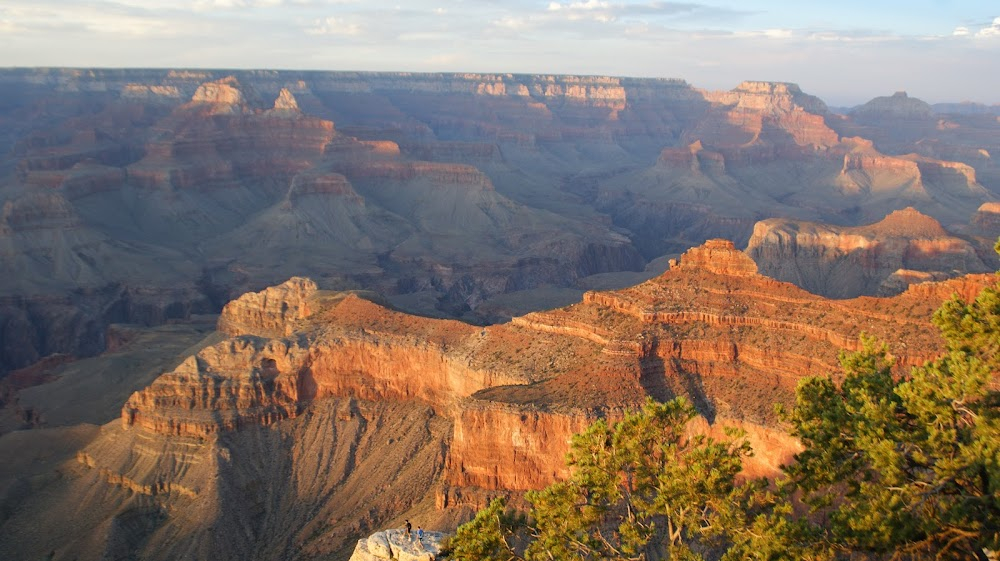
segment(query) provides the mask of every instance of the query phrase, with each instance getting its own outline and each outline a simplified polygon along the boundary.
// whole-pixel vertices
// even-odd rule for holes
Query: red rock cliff
[[[777,433],[771,404],[788,401],[800,376],[835,371],[839,351],[856,348],[861,330],[886,340],[904,365],[915,364],[938,353],[941,344],[928,320],[934,308],[958,285],[910,291],[896,298],[831,301],[755,273],[753,262],[729,243],[720,239],[687,252],[671,270],[644,284],[621,291],[588,293],[579,305],[517,318],[508,324],[482,328],[451,321],[415,317],[389,310],[360,297],[319,291],[303,278],[245,297],[227,307],[219,326],[234,338],[208,348],[130,399],[121,413],[126,429],[200,437],[297,416],[319,400],[338,397],[425,403],[454,424],[443,479],[451,488],[524,489],[540,487],[560,476],[570,436],[598,416],[616,416],[651,395],[660,399],[685,394],[714,426],[720,423],[748,427],[767,452],[747,468],[766,473],[794,452],[794,443]],[[964,279],[963,295],[989,283],[992,276]]]

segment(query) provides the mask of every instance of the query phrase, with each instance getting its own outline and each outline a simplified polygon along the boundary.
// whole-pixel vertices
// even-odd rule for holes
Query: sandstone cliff
[[[898,294],[911,283],[943,279],[970,273],[981,273],[990,270],[978,256],[975,247],[965,240],[952,236],[935,220],[911,208],[890,213],[882,221],[866,226],[847,228],[813,223],[771,219],[758,222],[745,252],[756,262],[762,273],[776,279],[794,283],[812,292],[833,298],[847,298],[865,294]]]
[[[856,348],[861,330],[887,341],[903,365],[915,364],[939,352],[942,345],[928,319],[937,305],[955,291],[967,298],[996,278],[990,274],[916,286],[895,298],[831,301],[758,274],[754,263],[728,241],[716,240],[684,253],[663,275],[626,290],[587,293],[579,305],[522,316],[507,324],[485,327],[408,315],[355,295],[323,291],[303,278],[244,297],[227,306],[219,324],[230,338],[202,350],[128,399],[119,422],[108,425],[62,469],[66,475],[44,495],[35,495],[5,521],[0,545],[22,557],[55,551],[55,559],[76,555],[132,555],[155,559],[183,556],[304,558],[352,550],[357,540],[411,509],[435,524],[455,524],[455,513],[482,506],[492,493],[539,488],[565,475],[562,461],[571,435],[598,417],[615,418],[650,395],[662,400],[684,394],[703,415],[689,430],[715,433],[728,425],[744,428],[758,453],[745,468],[753,474],[770,474],[798,448],[775,424],[772,403],[788,401],[800,376],[834,372],[839,351]],[[80,505],[92,516],[72,522],[76,508],[53,506],[46,496],[63,505]],[[32,527],[51,528],[40,536]]]
[[[717,105],[698,126],[685,133],[691,141],[700,140],[710,146],[729,151],[736,157],[746,152],[752,154],[780,154],[786,156],[828,148],[838,142],[839,136],[825,124],[824,115],[827,111],[826,105],[818,98],[806,94],[795,84],[764,82],[744,82],[729,92],[715,92],[705,97]]]
[[[832,302],[757,274],[754,262],[721,239],[687,252],[665,275],[631,289],[615,292],[589,292],[578,306],[517,317],[510,325],[479,328],[455,322],[406,316],[353,295],[342,297],[316,290],[314,285],[299,279],[258,294],[250,294],[228,306],[219,323],[234,338],[206,349],[131,398],[123,410],[123,425],[159,434],[202,437],[297,416],[315,401],[332,396],[351,396],[370,400],[423,401],[456,423],[446,479],[457,485],[513,489],[534,488],[557,476],[566,438],[600,411],[611,412],[638,404],[644,395],[688,395],[707,417],[772,425],[771,400],[787,399],[798,376],[835,370],[837,349],[855,348],[860,330],[909,345],[897,355],[908,365],[929,357],[938,343],[926,319],[935,303],[905,293],[896,299]],[[526,423],[510,448],[509,434],[495,429]],[[483,456],[509,452],[512,457],[497,464]]]
[[[877,97],[851,111],[853,117],[864,120],[895,119],[925,120],[934,118],[933,110],[929,104],[918,99],[909,97],[905,91],[899,91],[890,96]]]

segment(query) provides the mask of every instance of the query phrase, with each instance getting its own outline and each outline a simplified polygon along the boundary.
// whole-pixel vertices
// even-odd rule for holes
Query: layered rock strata
[[[702,414],[687,430],[718,435],[726,425],[743,428],[758,454],[746,465],[747,474],[770,475],[799,448],[775,423],[773,403],[788,403],[801,376],[836,372],[838,352],[856,348],[862,330],[886,341],[904,367],[938,354],[942,344],[929,320],[936,306],[956,292],[968,299],[996,276],[982,275],[918,285],[895,297],[831,301],[759,274],[753,261],[727,241],[715,240],[685,253],[661,276],[626,290],[587,293],[579,304],[521,316],[506,324],[484,327],[405,314],[373,302],[367,294],[326,292],[301,277],[228,304],[219,322],[230,338],[205,348],[128,399],[119,422],[107,425],[76,457],[56,491],[60,504],[79,504],[99,520],[133,520],[110,534],[96,529],[101,522],[73,520],[76,511],[28,500],[5,524],[0,545],[22,557],[45,551],[101,556],[108,552],[159,559],[204,555],[225,558],[349,555],[359,535],[367,535],[412,508],[427,526],[451,527],[468,509],[482,507],[491,495],[539,488],[566,475],[563,461],[571,436],[598,418],[616,419],[651,396],[660,400],[685,395]],[[58,525],[44,536],[31,532],[42,514]],[[35,536],[30,541],[12,540],[13,535]]]
[[[890,342],[902,365],[916,364],[934,355],[940,344],[927,319],[936,304],[959,285],[943,285],[937,298],[927,298],[927,290],[907,292],[895,298],[831,301],[758,274],[756,264],[727,241],[716,240],[689,251],[662,276],[629,290],[586,293],[582,303],[558,310],[528,314],[505,325],[480,328],[452,321],[420,318],[389,310],[356,295],[339,296],[315,290],[315,285],[299,278],[228,305],[219,322],[232,339],[205,349],[131,398],[122,410],[123,427],[158,434],[203,437],[298,416],[314,402],[331,397],[354,397],[375,401],[422,401],[455,423],[445,479],[453,485],[501,489],[534,489],[560,477],[568,437],[594,419],[635,406],[648,394],[663,400],[677,394],[689,397],[709,421],[750,423],[765,433],[774,424],[771,403],[787,401],[799,376],[836,371],[838,351],[857,348],[861,330]],[[980,287],[993,278],[986,275],[962,280]]]
[[[772,219],[759,222],[755,227],[746,252],[757,264],[763,274],[781,280],[794,283],[815,293],[834,298],[854,297],[863,294],[897,294],[912,283],[930,280],[940,280],[969,273],[981,273],[989,270],[979,257],[975,247],[967,241],[950,234],[935,220],[910,207],[890,214],[879,222],[866,226],[848,228],[805,222]]]

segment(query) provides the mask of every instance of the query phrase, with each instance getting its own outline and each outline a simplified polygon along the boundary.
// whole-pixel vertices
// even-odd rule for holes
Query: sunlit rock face
[[[765,82],[744,82],[731,91],[710,93],[705,97],[716,105],[701,123],[686,134],[686,138],[695,141],[699,140],[712,147],[732,152],[733,156],[740,157],[745,153],[772,157],[780,155],[785,157],[823,149],[836,145],[840,137],[825,123],[826,105],[816,97],[805,94],[796,84]]]
[[[340,295],[317,290],[311,281],[299,278],[229,304],[218,322],[231,339],[208,347],[131,398],[122,411],[123,428],[164,435],[202,438],[297,417],[323,398],[352,397],[372,401],[422,402],[453,422],[454,430],[445,465],[445,479],[451,486],[499,489],[534,489],[565,475],[561,460],[570,436],[601,415],[615,416],[650,395],[661,399],[685,394],[711,423],[741,422],[763,435],[774,428],[771,402],[789,400],[796,380],[803,375],[834,370],[838,351],[856,348],[860,330],[908,344],[898,355],[903,364],[914,364],[933,354],[940,344],[927,320],[936,302],[959,286],[953,283],[884,300],[867,298],[833,302],[756,273],[757,265],[729,241],[713,240],[684,254],[665,275],[633,288],[615,292],[588,292],[580,305],[518,317],[506,325],[481,328],[453,321],[415,317],[392,311],[357,295]],[[899,313],[904,326],[872,323]],[[970,287],[985,285],[990,276],[963,278]],[[757,469],[777,464],[769,457]]]
[[[100,553],[113,545],[151,559],[167,559],[202,552],[220,558],[242,558],[264,550],[270,556],[349,555],[361,538],[419,512],[424,527],[450,527],[494,495],[540,488],[567,475],[564,460],[572,436],[600,417],[615,420],[650,396],[662,400],[684,395],[701,413],[687,430],[721,436],[724,427],[742,427],[757,453],[744,466],[748,475],[772,475],[800,448],[774,418],[773,403],[789,403],[800,377],[834,372],[840,351],[857,349],[862,330],[886,341],[903,368],[939,353],[943,345],[929,321],[934,309],[954,292],[967,297],[996,278],[989,274],[915,285],[899,296],[832,301],[759,274],[753,261],[727,240],[712,240],[681,255],[664,274],[625,290],[588,292],[577,305],[519,316],[508,323],[486,327],[411,315],[385,307],[370,293],[325,291],[303,277],[244,296],[225,306],[217,339],[127,399],[118,421],[102,427],[79,449],[54,492],[60,505],[79,505],[90,514],[81,520],[77,508],[55,508],[41,499],[29,499],[5,524],[51,527],[41,540],[25,541],[0,536],[4,549],[25,556],[44,550]],[[141,522],[120,533],[102,533],[103,523],[124,517]]]
[[[992,202],[990,203],[985,203],[978,208],[976,214],[973,216],[972,223],[977,226],[985,230],[995,232],[1000,232],[1000,202]]]
[[[897,294],[913,283],[950,278],[971,272],[980,273],[989,270],[979,257],[974,246],[965,240],[952,236],[935,220],[911,208],[890,213],[881,221],[867,226],[846,228],[812,223],[783,220],[765,220],[756,225],[746,252],[758,265],[762,273],[777,279],[792,282],[818,294],[836,298],[852,297],[863,294]]]

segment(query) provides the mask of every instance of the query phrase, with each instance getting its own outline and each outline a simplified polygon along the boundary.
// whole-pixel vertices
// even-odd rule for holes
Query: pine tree
[[[448,542],[448,558],[458,561],[511,561],[519,559],[509,541],[516,531],[524,525],[523,520],[512,511],[507,510],[505,500],[499,497],[492,500],[488,506],[477,513],[473,520],[459,527],[455,535]]]
[[[934,320],[946,341],[948,353],[913,370],[907,378],[892,376],[892,360],[885,345],[863,337],[861,351],[841,355],[844,379],[839,386],[830,378],[808,378],[800,383],[794,410],[786,417],[806,448],[786,472],[823,523],[821,548],[853,556],[901,559],[987,559],[986,551],[1000,549],[1000,392],[996,386],[1000,372],[1000,295],[996,287],[987,288],[970,304],[953,297],[935,315]]]

